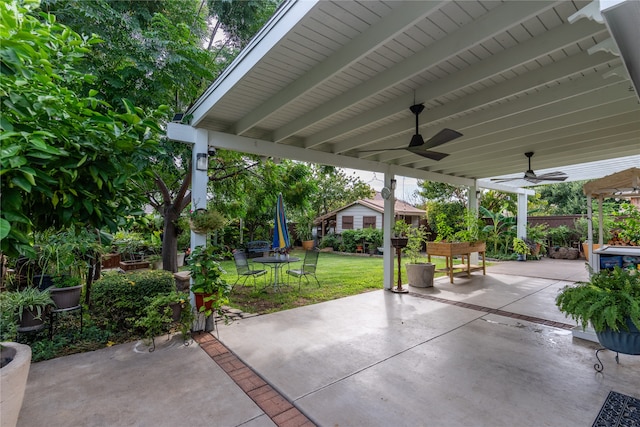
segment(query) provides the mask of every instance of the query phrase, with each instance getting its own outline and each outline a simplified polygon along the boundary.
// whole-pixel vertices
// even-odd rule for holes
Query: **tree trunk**
[[[177,260],[177,239],[178,233],[177,220],[179,215],[177,215],[172,205],[171,205],[166,208],[163,216],[164,222],[163,232],[162,249],[163,269],[174,273],[178,271]]]

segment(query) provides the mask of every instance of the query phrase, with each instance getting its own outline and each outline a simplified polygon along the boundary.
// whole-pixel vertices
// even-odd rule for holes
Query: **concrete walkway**
[[[640,357],[621,355],[617,366],[611,352],[603,351],[604,373],[597,375],[593,369],[596,344],[573,338],[566,324],[574,324],[557,311],[553,302],[558,289],[567,284],[588,277],[582,261],[545,260],[537,262],[508,262],[489,267],[487,276],[457,277],[452,286],[445,277],[437,280],[434,288],[424,290],[411,288],[412,294],[394,294],[381,290],[319,304],[246,319],[219,328],[220,344],[214,340],[185,347],[174,341],[165,342],[151,354],[139,342],[33,364],[18,425],[149,426],[195,425],[236,426],[301,425],[308,419],[320,426],[586,426],[592,424],[610,389],[640,398]],[[277,419],[255,398],[256,391],[266,385],[306,417],[282,418],[290,409],[280,411]]]

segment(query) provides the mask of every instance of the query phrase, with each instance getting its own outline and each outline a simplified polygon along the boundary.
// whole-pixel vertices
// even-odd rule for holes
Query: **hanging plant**
[[[204,234],[218,230],[223,228],[226,222],[225,218],[218,212],[214,210],[198,209],[190,213],[190,226],[193,231],[200,234]]]

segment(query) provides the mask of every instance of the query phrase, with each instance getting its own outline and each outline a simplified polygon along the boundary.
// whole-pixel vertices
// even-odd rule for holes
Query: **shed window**
[[[353,229],[354,221],[354,217],[352,216],[343,216],[342,219],[342,229]]]
[[[376,227],[376,217],[374,216],[363,216],[363,228],[371,228],[375,229]]]

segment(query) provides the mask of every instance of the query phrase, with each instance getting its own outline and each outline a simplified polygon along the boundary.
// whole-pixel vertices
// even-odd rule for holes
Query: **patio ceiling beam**
[[[547,8],[551,8],[558,2],[550,1],[534,1],[532,2],[507,2],[489,12],[477,20],[466,25],[425,49],[413,55],[356,87],[319,106],[311,112],[291,121],[273,132],[272,140],[278,142],[302,130],[376,94],[416,75],[433,65],[437,64],[462,52],[534,16]]]
[[[423,115],[428,122],[439,122],[472,110],[481,108],[551,83],[558,79],[567,77],[582,71],[591,70],[612,60],[612,56],[602,53],[595,55],[590,55],[582,53],[550,65],[541,70],[534,70],[528,73],[469,95],[463,98],[426,111]],[[351,137],[348,141],[343,141],[333,145],[332,152],[341,153],[361,147],[367,150],[373,150],[380,147],[389,148],[400,148],[406,146],[414,119],[408,117],[392,124]],[[601,74],[596,77],[587,77],[588,83],[583,83],[579,86],[569,85],[571,91],[561,86],[561,91],[542,91],[549,96],[548,103],[556,102],[562,97],[574,95],[575,87],[585,91],[593,90],[593,86],[598,87],[609,85],[621,80],[621,78],[603,79]],[[493,107],[484,111],[474,112],[472,120],[477,121],[476,117],[483,115],[491,119],[499,115]],[[463,116],[462,121],[458,118],[451,126],[461,131],[466,127],[463,123],[467,118]],[[394,146],[387,140],[374,145],[373,141],[384,140],[394,136],[402,136]],[[526,101],[539,101],[539,95],[529,95],[521,98]],[[431,131],[427,129],[425,135],[437,132],[438,128]]]
[[[246,115],[231,127],[231,133],[240,135],[255,126],[275,112],[312,90],[332,77],[368,55],[385,43],[395,35],[411,27],[441,7],[443,2],[437,2],[409,1],[398,7],[388,16],[386,16],[375,25],[371,26],[348,44],[344,46],[319,66],[315,67],[292,83],[288,85],[286,89],[278,93]]]
[[[465,178],[454,177],[435,173],[382,163],[363,160],[318,151],[306,150],[302,148],[273,143],[273,142],[239,136],[220,132],[208,131],[209,139],[209,145],[224,149],[246,153],[279,158],[284,158],[301,161],[341,167],[358,169],[383,173],[390,173],[419,179],[450,183],[456,185],[473,185],[473,180]],[[167,128],[167,135],[169,139],[185,142],[194,142],[196,138],[196,129],[190,126],[177,123],[168,123]]]
[[[580,41],[591,37],[600,32],[606,32],[605,26],[586,20],[573,25],[565,24],[530,40],[507,49],[487,59],[463,69],[433,83],[416,90],[415,98],[418,103],[435,99],[464,87],[470,86],[483,80],[500,74],[514,68]],[[334,139],[340,136],[384,119],[394,114],[405,112],[409,106],[413,104],[413,94],[408,94],[390,101],[339,124],[317,133],[305,139],[304,146],[310,148]],[[431,121],[427,114],[423,125]],[[412,130],[411,126],[404,130]]]

